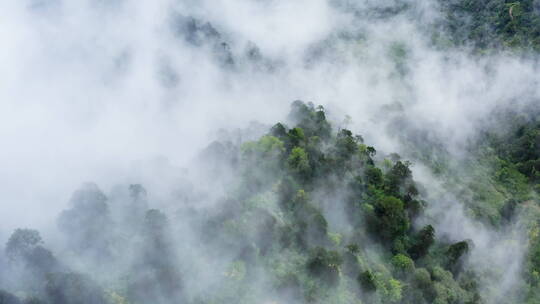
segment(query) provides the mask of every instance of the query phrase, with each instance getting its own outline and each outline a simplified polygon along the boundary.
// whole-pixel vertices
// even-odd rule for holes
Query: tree
[[[357,279],[362,289],[367,292],[372,292],[376,290],[377,289],[375,276],[371,271],[367,270],[361,273],[360,273]]]
[[[364,173],[366,181],[367,184],[376,187],[380,187],[382,184],[383,180],[383,176],[382,172],[379,168],[372,166],[368,166]]]
[[[45,288],[47,297],[50,303],[61,304],[71,304],[75,303],[82,304],[108,304],[104,293],[101,287],[85,275],[69,272],[71,273],[55,273],[48,276]]]
[[[18,260],[25,257],[38,246],[44,243],[43,242],[39,232],[37,230],[27,229],[16,229],[12,234],[9,239],[6,245],[5,251],[7,256],[9,260],[13,261]]]
[[[286,140],[286,144],[287,150],[291,150],[295,147],[303,146],[305,144],[306,138],[303,128],[296,127],[288,131]]]
[[[462,257],[468,253],[470,248],[468,241],[462,241],[453,244],[449,246],[446,252],[447,263],[447,267],[454,272],[461,270],[461,265]]]
[[[70,208],[62,212],[58,219],[58,225],[60,229],[66,236],[71,249],[78,253],[90,256],[97,259],[110,257],[109,246],[111,241],[110,236],[112,222],[109,216],[109,210],[106,202],[107,198],[99,188],[94,183],[87,183],[74,193],[70,201]]]
[[[359,138],[353,136],[353,133],[349,130],[345,129],[341,129],[338,133],[335,145],[336,149],[336,153],[340,158],[347,159],[349,158],[358,151]]]
[[[143,236],[144,240],[141,250],[141,255],[133,265],[127,292],[130,302],[143,304],[150,303],[162,304],[177,303],[183,301],[182,286],[182,278],[177,268],[174,249],[171,243],[170,228],[166,215],[155,209],[147,211],[144,222]]]
[[[410,197],[416,196],[418,192],[412,180],[412,173],[409,167],[411,163],[398,161],[394,165],[386,175],[385,178],[385,182],[386,190],[389,194],[397,197],[401,197],[406,195]]]
[[[304,149],[299,147],[295,147],[291,152],[287,160],[288,167],[291,173],[302,181],[306,181],[309,179],[311,172],[311,168],[309,162],[308,156]]]
[[[297,100],[292,103],[289,118],[297,124],[297,126],[305,130],[307,137],[318,136],[325,140],[329,139],[331,136],[331,127],[326,118],[324,107],[320,106],[319,105],[316,109],[312,103],[305,103],[299,100]]]
[[[376,226],[376,230],[385,240],[392,240],[397,237],[403,235],[409,228],[410,223],[404,209],[403,202],[396,197],[388,196],[384,196],[376,201],[374,208],[374,211],[377,218]]]
[[[41,277],[48,273],[59,269],[59,263],[50,251],[43,247],[43,241],[38,231],[30,229],[16,229],[9,239],[6,245],[5,251],[9,261],[17,265],[22,265],[26,270],[30,271],[32,276]]]
[[[242,167],[246,182],[244,187],[251,192],[255,192],[270,185],[279,175],[283,167],[282,165],[282,161],[285,150],[284,144],[278,137],[267,135],[261,138],[257,141],[250,141],[245,143],[241,146],[243,166]]]
[[[270,134],[282,140],[286,139],[287,135],[287,127],[281,123],[278,123],[272,127],[270,131]]]
[[[327,284],[331,286],[335,286],[339,281],[339,269],[342,263],[342,259],[338,252],[334,251],[329,251],[322,247],[316,247],[310,251],[310,256],[307,263],[307,267],[310,274],[318,278]]]
[[[430,246],[434,243],[434,239],[435,233],[434,229],[431,225],[427,225],[420,230],[414,240],[413,246],[408,251],[412,258],[416,260],[426,255],[428,251]]]
[[[392,265],[399,271],[403,273],[409,272],[413,270],[414,270],[414,262],[407,256],[403,254],[396,254],[392,259]]]

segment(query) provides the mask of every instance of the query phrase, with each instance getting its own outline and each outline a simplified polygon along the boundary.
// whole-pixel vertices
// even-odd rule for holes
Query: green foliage
[[[414,263],[412,259],[405,255],[401,254],[396,254],[392,259],[392,264],[398,271],[405,272],[409,272],[413,270],[414,270]]]
[[[427,225],[418,232],[414,239],[414,243],[409,250],[409,252],[412,258],[415,259],[421,258],[427,254],[430,246],[434,243],[434,239],[435,233],[434,229],[431,225]]]
[[[341,234],[337,233],[330,233],[329,231],[328,236],[328,237],[332,242],[335,246],[340,246],[340,245],[342,241],[343,236]]]
[[[309,258],[307,262],[307,268],[310,274],[318,278],[323,282],[332,286],[338,285],[339,280],[339,270],[342,263],[342,258],[338,252],[326,250],[325,248],[320,247],[316,247],[310,251]]]
[[[300,180],[305,181],[309,179],[311,172],[311,168],[309,162],[308,156],[304,149],[295,146],[292,150],[287,160],[287,164],[289,169],[291,173],[300,179]]]
[[[326,120],[325,109],[297,101],[293,105],[290,119],[295,125],[275,124],[267,135],[239,146],[229,143],[230,179],[225,195],[211,207],[198,206],[192,210],[178,203],[178,216],[154,209],[137,212],[129,224],[133,232],[129,236],[115,234],[119,224],[111,220],[108,212],[109,200],[95,185],[89,185],[76,192],[68,210],[63,213],[59,222],[67,236],[81,249],[83,241],[94,235],[107,250],[115,239],[132,252],[122,268],[119,282],[104,293],[100,286],[88,278],[42,266],[56,263],[53,254],[45,249],[37,231],[17,230],[5,246],[7,255],[32,266],[31,275],[40,274],[39,286],[48,286],[49,293],[70,299],[70,303],[80,303],[71,298],[77,293],[72,281],[81,286],[81,293],[104,303],[208,304],[213,303],[254,303],[267,299],[269,289],[276,295],[268,302],[300,303],[480,303],[477,273],[470,269],[464,269],[464,260],[472,246],[466,241],[453,244],[440,243],[435,238],[435,229],[429,224],[420,229],[411,226],[427,204],[413,177],[411,163],[392,153],[385,159],[374,159],[377,150],[363,143],[363,138],[346,129],[334,130]],[[502,151],[485,159],[495,164],[490,180],[481,179],[472,193],[497,203],[482,209],[481,202],[475,210],[490,210],[490,217],[496,219],[500,211],[508,222],[525,207],[518,198],[528,191],[533,179],[523,173],[510,157]],[[186,290],[183,270],[196,269],[198,265],[189,265],[190,252],[177,252],[176,241],[195,240],[208,257],[219,262],[209,290]],[[540,271],[540,231],[531,219],[531,250],[528,259],[528,281],[530,298],[536,297]],[[195,235],[185,235],[185,223],[178,223],[178,217],[198,224]],[[145,193],[144,189],[133,186],[130,190],[130,202]],[[536,206],[530,202],[527,212],[533,219]],[[478,177],[486,176],[489,171],[475,168]],[[397,47],[395,57],[407,56]],[[89,225],[75,231],[68,231],[78,225]],[[447,167],[442,167],[440,174],[445,175]],[[259,273],[266,274],[261,282]],[[426,216],[420,222],[432,220]],[[102,261],[116,257],[112,254]],[[526,163],[529,158],[519,159]]]
[[[385,297],[389,303],[395,303],[401,300],[402,296],[402,285],[400,281],[394,279],[390,279],[387,284],[387,292],[385,293]]]
[[[412,180],[412,173],[409,167],[411,163],[398,161],[395,164],[385,176],[385,183],[386,191],[390,194],[399,197],[405,196],[410,197],[416,196],[418,192]]]
[[[346,160],[353,156],[359,149],[358,145],[360,141],[358,137],[356,139],[353,135],[351,131],[345,129],[341,129],[338,134],[335,145],[335,154],[338,158]]]
[[[452,273],[443,269],[439,267],[434,267],[432,272],[432,276],[434,281],[432,288],[433,303],[439,303],[443,304],[450,303],[466,303],[472,300],[473,295],[460,287],[458,283],[453,279]]]
[[[383,239],[392,240],[400,236],[404,235],[404,233],[408,231],[410,223],[404,209],[404,204],[400,199],[390,196],[384,196],[376,201],[374,208],[374,212],[376,216],[375,227],[376,231]]]
[[[365,173],[366,183],[374,187],[379,187],[382,185],[383,181],[383,175],[382,171],[378,168],[373,166],[369,166],[366,170]]]
[[[468,0],[446,1],[439,2],[446,17],[442,24],[449,32],[453,43],[457,45],[471,44],[479,51],[492,51],[501,48],[508,48],[526,51],[531,50],[540,51],[540,18],[538,2],[533,0],[508,1],[492,0]]]
[[[538,226],[535,210],[538,205],[538,195],[535,189],[538,184],[535,175],[534,163],[538,158],[538,111],[532,107],[527,114],[516,115],[510,111],[494,112],[494,124],[467,147],[466,157],[460,160],[446,158],[445,162],[440,162],[440,155],[444,155],[444,149],[433,149],[428,153],[422,153],[424,160],[439,177],[443,181],[442,186],[445,191],[456,194],[457,200],[464,203],[467,214],[494,229],[504,230],[517,223],[529,233],[529,244],[537,244],[533,235]],[[466,241],[444,246],[432,241],[431,233],[419,233],[411,237],[411,246],[407,251],[417,264],[428,268],[435,264],[451,272],[472,303],[481,303],[480,290],[478,286],[480,280],[496,279],[501,276],[496,267],[481,275],[477,273],[470,275],[464,262],[472,245]],[[539,298],[532,290],[538,288],[534,263],[534,255],[528,254],[524,270],[527,283],[522,282],[519,288],[519,295],[530,300]],[[435,290],[440,293],[439,301],[451,302],[452,296],[444,296],[447,290],[438,284],[438,288],[420,296],[430,302],[435,301]],[[431,147],[437,147],[437,142],[431,141],[417,144],[409,149],[425,151]],[[416,299],[418,295],[408,292],[407,297]],[[509,236],[508,242],[515,242],[514,236]],[[428,246],[422,246],[422,238]],[[531,246],[528,252],[533,251],[535,247]],[[459,292],[457,298],[464,294]]]
[[[301,127],[296,127],[288,131],[286,139],[287,147],[289,151],[295,147],[301,146],[304,146],[306,141],[306,136],[304,135],[304,131]]]
[[[426,291],[430,288],[431,284],[431,276],[429,272],[424,268],[417,268],[414,272],[414,274],[413,283],[419,288]]]
[[[376,291],[377,287],[375,283],[375,277],[374,275],[371,271],[367,270],[361,273],[360,273],[358,277],[358,281],[363,290],[367,292],[372,291]]]
[[[257,141],[252,141],[244,143],[241,147],[243,174],[243,179],[250,182],[245,184],[245,191],[248,192],[266,189],[269,185],[272,185],[279,176],[283,167],[282,162],[285,152],[285,144],[278,137],[267,135],[262,137]]]
[[[285,150],[283,142],[276,137],[268,135],[261,137],[260,141],[254,142],[247,142],[243,144],[241,149],[244,154],[251,154],[255,153],[259,154],[263,157],[271,157],[275,155],[275,154],[279,155],[281,153]]]
[[[318,136],[326,140],[331,136],[331,127],[329,123],[326,119],[326,115],[322,106],[315,108],[312,103],[304,103],[298,100],[293,102],[291,109],[290,118],[301,128],[306,131],[306,135],[309,137],[314,136]]]
[[[538,118],[523,122],[516,118],[517,122],[513,127],[511,131],[501,136],[494,136],[490,138],[490,143],[495,149],[499,157],[503,159],[500,171],[496,175],[503,182],[510,183],[510,186],[515,186],[522,187],[524,183],[523,178],[527,178],[531,182],[540,182],[540,124]],[[522,178],[516,171],[524,175]]]
[[[448,248],[447,253],[450,263],[455,263],[462,255],[467,253],[469,250],[469,246],[467,242],[466,241],[463,241],[453,244]]]

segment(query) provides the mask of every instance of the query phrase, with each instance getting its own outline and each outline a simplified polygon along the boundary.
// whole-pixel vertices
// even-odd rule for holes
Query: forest
[[[263,137],[237,145],[230,142],[213,142],[199,157],[217,160],[204,168],[206,176],[223,177],[232,187],[219,203],[224,209],[178,210],[171,214],[148,207],[146,191],[142,185],[130,185],[106,195],[96,184],[86,184],[72,194],[69,208],[58,214],[57,223],[65,238],[69,252],[107,284],[101,286],[90,275],[73,271],[49,249],[37,230],[20,228],[12,233],[5,247],[6,265],[15,272],[10,280],[16,286],[23,286],[28,298],[20,299],[6,291],[2,291],[2,303],[253,303],[266,296],[276,302],[311,303],[486,303],[479,294],[478,272],[465,261],[475,244],[470,240],[454,242],[436,238],[437,232],[432,225],[419,226],[414,224],[430,202],[425,200],[424,191],[415,181],[410,168],[413,164],[394,153],[384,156],[378,155],[376,148],[366,145],[362,137],[346,129],[336,129],[326,118],[324,108],[296,100],[291,107],[290,119],[295,125],[275,124]],[[540,263],[539,208],[534,187],[538,187],[540,164],[540,122],[521,118],[512,119],[513,125],[508,134],[496,135],[488,133],[477,147],[478,158],[470,162],[494,162],[493,169],[486,176],[488,185],[468,185],[477,192],[493,190],[481,187],[495,187],[497,191],[471,207],[477,217],[498,229],[510,224],[518,213],[527,213],[531,243],[521,298],[531,304],[538,299]],[[206,259],[226,260],[211,292],[187,290],[183,282],[190,273],[190,261],[177,251],[175,243],[185,241],[182,224],[174,222],[179,213],[190,213],[189,220],[199,225],[193,235]],[[330,225],[324,214],[339,214],[341,223]],[[436,168],[439,175],[451,174],[451,168]],[[492,215],[481,208],[496,208]]]
[[[216,98],[206,91],[227,92],[229,99],[198,108],[196,100],[180,110],[180,119],[156,115],[168,124],[165,132],[153,118],[146,125],[146,107],[126,102],[118,107],[123,114],[115,117],[115,107],[72,106],[85,108],[80,112],[107,113],[113,120],[84,134],[82,126],[95,118],[72,117],[74,134],[106,138],[129,134],[151,139],[119,151],[133,156],[127,150],[153,151],[145,147],[173,141],[184,151],[197,146],[195,154],[183,167],[165,160],[137,173],[147,177],[139,181],[110,171],[69,191],[59,210],[49,207],[23,211],[39,215],[40,210],[55,210],[54,216],[42,225],[0,226],[0,294],[0,304],[219,304],[224,303],[441,304],[540,303],[540,94],[537,77],[526,85],[502,89],[493,71],[510,57],[537,72],[540,44],[540,0],[429,0],[435,13],[426,14],[420,1],[331,1],[322,1],[356,27],[346,25],[302,49],[300,64],[265,50],[268,44],[250,42],[240,52],[238,39],[220,22],[211,23],[198,16],[178,11],[167,18],[171,39],[191,51],[183,63],[203,58],[186,75],[174,70],[173,57],[159,60],[156,84],[149,84],[145,74],[125,87],[136,92],[124,95],[107,87],[123,82],[106,73],[97,78],[96,87],[118,98],[136,98],[140,87],[160,87],[158,98]],[[477,62],[487,63],[471,73],[474,84],[465,77],[466,88],[455,95],[476,94],[454,110],[453,104],[442,110],[417,97],[450,100],[455,96],[423,87],[418,57],[441,56],[442,82],[455,83],[449,65]],[[318,66],[339,67],[337,74],[345,76],[355,61],[369,62],[359,66],[374,72],[366,82],[376,93],[354,91],[352,95],[372,100],[364,108],[327,101],[335,97],[316,87],[333,84],[332,68],[319,73]],[[225,109],[248,116],[237,128],[222,128],[211,138],[206,131],[178,133],[173,127],[184,123],[195,130],[201,117],[212,116],[205,123],[230,119]],[[268,106],[275,91],[285,90],[279,79],[308,86],[304,97],[286,99],[286,110],[274,115]],[[423,42],[384,41],[386,26],[411,23]],[[129,63],[147,60],[124,52],[113,63],[119,74],[130,74]],[[73,149],[82,156],[88,150],[99,160],[117,152],[95,144],[92,149]],[[63,1],[32,1],[29,10],[55,11]],[[146,127],[158,125],[156,134],[130,128],[130,113]],[[348,90],[350,83],[346,77],[344,82],[334,81],[339,90]],[[251,114],[266,111],[273,121],[261,120]],[[57,157],[54,162],[72,171],[72,164]],[[163,101],[164,113],[173,112],[174,104]],[[213,76],[222,73],[225,80],[213,85]],[[69,146],[74,139],[69,134],[59,140]],[[392,102],[378,102],[392,90]],[[232,103],[242,97],[256,105]],[[204,92],[181,90],[193,84]],[[494,106],[483,104],[479,97],[494,100]],[[17,209],[3,198],[3,209]],[[254,87],[240,85],[234,81],[255,83]],[[304,81],[302,73],[318,75]],[[19,223],[5,215],[0,221]],[[33,151],[46,159],[48,151]],[[256,5],[271,5],[272,1],[258,1]],[[14,152],[8,162],[18,163]],[[370,48],[380,41],[384,48]],[[445,130],[444,119],[453,120]],[[54,169],[46,176],[54,181]],[[67,94],[69,101],[79,91]]]

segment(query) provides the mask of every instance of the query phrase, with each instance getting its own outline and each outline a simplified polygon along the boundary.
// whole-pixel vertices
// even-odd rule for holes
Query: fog
[[[108,195],[116,185],[141,184],[147,189],[149,206],[173,211],[179,181],[191,178],[192,188],[218,196],[225,190],[206,186],[190,168],[199,160],[197,155],[214,140],[228,137],[243,141],[262,135],[276,122],[285,120],[292,101],[298,99],[323,105],[333,125],[346,127],[362,135],[367,143],[376,147],[380,154],[398,152],[405,158],[412,156],[395,126],[396,121],[402,121],[410,131],[426,132],[456,159],[467,158],[467,145],[489,122],[494,110],[510,107],[517,109],[533,104],[540,98],[540,71],[535,57],[520,57],[503,51],[484,56],[475,55],[468,47],[442,49],[432,37],[440,17],[436,1],[254,0],[160,0],[144,2],[128,0],[26,0],[0,2],[0,169],[0,243],[4,244],[15,227],[39,228],[46,243],[54,247],[63,241],[58,237],[57,216],[66,208],[74,191],[86,182],[94,182]],[[515,236],[520,228],[507,232],[493,231],[469,218],[458,200],[423,168],[420,160],[413,159],[413,173],[429,194],[429,215],[440,219],[435,226],[439,236],[454,240],[472,239],[476,245],[474,259],[490,250],[506,251],[506,234]],[[492,255],[492,262],[518,261],[502,267],[517,278],[527,240],[519,240],[515,251]],[[333,214],[330,225],[339,225],[340,214]],[[394,9],[402,12],[385,16],[384,9]],[[201,280],[211,280],[201,271]]]

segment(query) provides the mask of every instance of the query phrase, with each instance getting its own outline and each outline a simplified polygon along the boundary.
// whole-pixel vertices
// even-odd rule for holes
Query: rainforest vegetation
[[[95,184],[87,184],[73,194],[69,208],[59,215],[58,224],[66,239],[70,253],[82,257],[84,262],[100,270],[98,276],[110,284],[100,285],[88,275],[73,271],[50,250],[38,231],[30,229],[16,229],[5,246],[6,267],[18,269],[16,281],[25,282],[22,300],[4,290],[1,295],[2,303],[208,303],[253,303],[265,297],[278,301],[318,303],[483,303],[476,280],[480,274],[464,262],[474,245],[470,240],[448,242],[436,239],[437,232],[432,225],[413,225],[430,202],[424,200],[423,191],[416,183],[410,168],[413,164],[396,154],[379,156],[376,149],[364,143],[363,137],[345,129],[337,129],[326,119],[323,107],[295,100],[290,114],[293,125],[277,123],[261,138],[235,146],[229,142],[214,142],[200,157],[220,157],[220,162],[205,168],[215,177],[226,167],[233,172],[232,189],[220,204],[226,207],[215,210],[182,210],[180,205],[176,213],[190,212],[192,221],[200,223],[201,228],[194,237],[201,240],[201,249],[210,256],[228,256],[230,261],[212,291],[199,294],[186,290],[182,280],[189,275],[189,260],[180,259],[173,242],[187,237],[175,233],[175,213],[166,214],[159,210],[148,209],[144,186],[134,184],[106,196]],[[496,229],[507,224],[519,210],[526,210],[530,218],[528,225],[531,241],[523,298],[533,304],[539,296],[540,248],[538,218],[540,214],[533,188],[538,187],[540,155],[540,124],[536,120],[516,119],[516,125],[506,134],[487,134],[477,153],[488,153],[479,160],[495,162],[493,172],[486,173],[486,184],[469,186],[479,192],[495,192],[471,207],[477,217],[486,218]],[[340,216],[339,221],[351,224],[332,227],[324,215],[331,212]],[[124,263],[116,277],[108,278],[107,267]],[[252,284],[262,270],[267,275],[261,283]],[[130,248],[135,256],[126,257],[125,248]],[[482,208],[496,209],[487,214]]]
[[[538,52],[540,48],[540,2],[532,0],[517,1],[467,0],[453,0],[449,1],[440,1],[442,9],[447,17],[440,24],[449,31],[451,43],[457,45],[472,45],[480,51],[485,52],[499,51],[503,48]]]
[[[361,303],[446,304],[540,303],[540,101],[536,99],[511,109],[499,107],[487,114],[488,119],[478,122],[478,131],[455,147],[405,115],[407,102],[391,104],[384,112],[399,114],[388,119],[389,138],[398,143],[399,151],[385,151],[348,127],[353,112],[342,123],[331,107],[300,100],[292,101],[288,115],[270,125],[253,125],[264,131],[242,130],[243,137],[221,136],[197,154],[189,170],[171,166],[166,169],[179,173],[170,202],[156,202],[145,184],[121,184],[109,189],[91,181],[76,189],[54,221],[54,233],[24,226],[10,232],[0,254],[0,304],[160,304],[299,303],[342,304]],[[434,1],[439,15],[420,31],[429,37],[429,47],[446,52],[462,51],[479,60],[502,53],[521,58],[537,58],[540,50],[540,1],[474,0]],[[208,50],[217,66],[235,76],[242,64],[252,64],[257,73],[274,73],[285,63],[266,57],[254,43],[240,56],[234,49],[234,39],[218,30],[220,26],[178,13],[171,17],[176,37],[193,48]],[[392,43],[387,53],[393,73],[386,80],[408,87],[410,50],[404,44]],[[361,54],[365,36],[342,32],[309,49],[310,60],[329,57],[332,63],[340,62],[328,49],[353,42]],[[353,14],[354,18],[382,21],[415,9],[415,1],[388,1],[394,4]],[[160,75],[161,86],[172,88],[183,80],[168,69]],[[440,223],[443,213],[460,213],[459,220]],[[333,1],[338,8],[352,11],[354,1]],[[511,260],[501,258],[503,251],[516,251]],[[169,171],[151,177],[158,184]],[[470,232],[471,238],[454,238]]]

